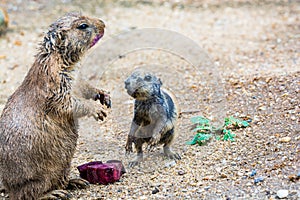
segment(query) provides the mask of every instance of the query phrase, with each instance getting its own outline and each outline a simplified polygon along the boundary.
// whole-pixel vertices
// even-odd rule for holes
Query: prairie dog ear
[[[49,52],[56,49],[55,46],[56,48],[57,42],[57,33],[54,31],[49,31],[45,37],[44,38],[44,42],[46,50]]]
[[[61,47],[59,46],[61,45],[64,38],[61,35],[62,33],[55,31],[51,30],[50,29],[44,38],[44,41],[45,47],[47,51],[48,52],[57,50],[57,47]]]

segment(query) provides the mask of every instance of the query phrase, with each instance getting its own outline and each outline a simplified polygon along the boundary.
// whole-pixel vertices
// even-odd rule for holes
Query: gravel
[[[77,165],[98,160],[105,162],[112,159],[121,160],[126,167],[135,154],[125,156],[125,144],[132,117],[132,101],[123,88],[123,81],[127,74],[137,66],[153,66],[163,81],[164,87],[173,91],[176,95],[183,114],[179,120],[177,130],[178,135],[173,146],[174,150],[182,155],[182,160],[174,162],[162,156],[162,149],[159,147],[150,152],[145,152],[145,160],[135,168],[126,168],[127,173],[122,176],[119,182],[108,185],[91,185],[88,189],[71,191],[74,199],[256,199],[274,199],[278,198],[299,199],[300,143],[300,74],[299,67],[300,5],[298,1],[255,1],[239,0],[231,1],[207,0],[182,2],[178,1],[98,1],[94,0],[83,4],[80,0],[60,1],[1,1],[0,5],[8,10],[10,21],[8,33],[0,37],[0,110],[2,110],[7,98],[21,82],[33,61],[37,46],[46,27],[60,15],[68,11],[79,10],[86,14],[99,16],[106,22],[107,29],[103,40],[81,64],[87,77],[91,82],[111,91],[113,104],[112,110],[106,121],[99,123],[87,118],[81,120],[78,147],[72,163],[71,176],[78,177]],[[110,39],[126,31],[150,27],[175,31],[195,41],[203,50],[200,61],[202,65],[196,68],[178,56],[162,50],[156,49],[141,50],[125,54],[108,63],[103,64],[102,60],[109,51],[101,49]],[[232,116],[250,121],[250,127],[233,131],[236,135],[235,142],[211,140],[202,146],[191,146],[184,144],[194,136],[190,118],[197,115],[202,115],[221,122],[224,116]],[[111,49],[119,48],[118,43],[110,45]],[[209,67],[204,63],[206,58],[211,61]]]

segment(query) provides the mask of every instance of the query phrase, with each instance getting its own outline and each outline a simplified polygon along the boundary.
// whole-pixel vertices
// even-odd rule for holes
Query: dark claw
[[[68,189],[74,190],[75,189],[83,189],[89,187],[89,185],[90,185],[88,181],[80,178],[76,179],[72,179],[70,180],[68,185],[67,188]]]
[[[0,186],[0,193],[6,193],[6,189],[2,186]]]
[[[99,120],[104,121],[104,117],[105,119],[107,117],[107,113],[103,111],[98,111],[102,113],[97,113],[97,117],[95,118],[96,120],[101,119]]]
[[[98,118],[102,121],[104,121],[104,119],[103,115],[98,114]]]
[[[50,192],[44,196],[38,199],[41,200],[54,200],[59,199],[66,200],[71,198],[71,196],[69,192],[65,190],[54,190]]]
[[[95,101],[99,100],[102,105],[106,105],[108,107],[106,108],[111,108],[111,101],[109,95],[101,93],[99,93],[95,95],[94,99]]]
[[[101,104],[103,105],[105,102],[104,103],[105,98],[105,95],[103,94],[98,94],[98,98],[99,98]]]
[[[168,158],[176,160],[181,160],[181,157],[179,153],[171,153],[165,156],[169,157]]]
[[[100,102],[103,106],[104,102],[104,94],[99,94],[99,93],[95,95],[94,99],[95,101],[100,100]]]
[[[107,103],[106,101],[106,104],[107,108],[111,108],[111,104],[112,105],[110,98]]]
[[[133,152],[132,147],[133,146],[129,147],[126,146],[125,151],[126,149],[125,155],[128,155]]]
[[[129,162],[128,167],[131,168],[138,165],[140,163],[137,161],[131,161],[133,162]]]
[[[156,145],[149,144],[146,146],[146,150],[149,152],[153,151],[153,149],[154,149]]]
[[[132,146],[133,140],[132,136],[128,135],[127,143],[126,144],[125,148],[126,152],[125,155],[128,155],[133,152],[133,150]]]
[[[176,152],[173,159],[181,160],[181,156],[177,153]]]
[[[102,115],[105,117],[107,117],[107,114],[105,112],[101,111]]]

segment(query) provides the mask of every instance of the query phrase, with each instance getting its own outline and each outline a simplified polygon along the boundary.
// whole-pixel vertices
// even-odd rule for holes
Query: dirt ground
[[[300,199],[300,105],[300,2],[296,0],[283,1],[275,0],[254,1],[248,0],[221,1],[223,0],[153,1],[121,1],[105,0],[101,1],[59,0],[49,1],[1,0],[0,5],[9,12],[9,28],[6,34],[0,37],[0,110],[2,110],[7,99],[22,81],[33,62],[37,47],[49,24],[65,13],[72,11],[80,11],[84,14],[102,18],[106,25],[106,32],[102,40],[80,64],[79,69],[82,76],[98,87],[110,90],[112,97],[112,109],[106,121],[101,123],[89,118],[82,119],[80,125],[78,147],[72,163],[72,177],[79,176],[76,166],[90,161],[115,159],[122,160],[127,171],[120,181],[106,186],[100,185],[91,185],[89,189],[72,191],[73,199],[278,199],[278,190],[288,190],[287,199]],[[175,93],[183,114],[178,121],[177,137],[172,148],[182,156],[182,160],[174,162],[162,156],[160,147],[151,152],[146,152],[145,161],[135,168],[127,168],[128,162],[135,155],[125,156],[125,144],[133,113],[133,101],[126,93],[123,82],[128,74],[137,67],[156,72],[162,79],[164,86]],[[185,143],[192,139],[194,134],[191,130],[190,118],[197,115],[209,117],[218,125],[226,115],[251,120],[250,127],[233,131],[236,135],[235,142],[211,140],[204,146],[190,146]],[[150,41],[154,48],[146,48]],[[252,170],[256,170],[256,175],[250,176]],[[255,183],[256,178],[264,179],[260,182]]]

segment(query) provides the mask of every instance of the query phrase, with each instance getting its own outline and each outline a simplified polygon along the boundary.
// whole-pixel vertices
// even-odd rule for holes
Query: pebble
[[[152,192],[152,194],[155,194],[159,192],[159,190],[156,186],[155,188]]]
[[[264,111],[268,108],[265,106],[260,106],[258,109],[259,110]]]
[[[208,186],[204,187],[204,190],[207,191],[209,190],[211,186]]]
[[[215,180],[214,176],[206,176],[201,179],[207,181],[210,180]]]
[[[257,172],[254,168],[251,172],[250,176],[252,177],[256,175]]]
[[[236,174],[241,177],[245,174],[244,173],[240,171]]]
[[[291,137],[282,137],[284,138],[280,138],[279,141],[283,143],[286,143],[291,141]]]
[[[252,186],[252,184],[253,183],[249,182],[245,185],[248,186]]]
[[[178,175],[183,175],[187,172],[181,170],[179,172],[178,170]]]
[[[254,179],[254,183],[256,184],[260,182],[263,182],[264,181],[264,177],[258,177]]]
[[[121,199],[125,197],[127,199],[150,199],[154,198],[161,199],[180,199],[189,199],[186,197],[191,195],[190,199],[197,199],[196,195],[198,195],[198,199],[225,199],[229,197],[232,199],[268,199],[270,196],[264,193],[264,189],[267,188],[271,190],[271,194],[275,200],[277,189],[287,189],[282,187],[283,188],[271,189],[287,181],[286,172],[293,170],[289,167],[293,164],[297,166],[297,151],[295,155],[295,143],[297,146],[297,133],[291,131],[290,127],[295,126],[289,123],[288,115],[285,120],[281,115],[287,111],[280,107],[282,99],[278,95],[283,93],[281,93],[274,91],[274,98],[278,97],[278,101],[273,101],[277,104],[270,106],[275,114],[279,118],[264,116],[265,112],[262,112],[252,120],[264,123],[260,127],[254,124],[251,131],[245,131],[236,132],[239,137],[236,142],[237,146],[233,146],[229,143],[218,141],[212,141],[207,146],[197,147],[197,148],[185,145],[185,137],[192,134],[188,129],[190,115],[184,115],[178,122],[179,129],[178,140],[176,140],[178,150],[185,149],[186,154],[184,159],[178,163],[167,161],[163,162],[162,158],[158,158],[162,166],[153,165],[154,175],[152,175],[153,181],[149,175],[153,173],[148,172],[137,174],[137,176],[133,175],[138,171],[146,171],[143,166],[131,169],[128,175],[124,179],[125,183],[119,183],[105,187],[101,186],[92,186],[91,193],[86,192],[90,196],[84,195],[85,191],[79,191],[78,199],[88,199],[89,196],[92,199],[100,198],[107,199]],[[271,104],[273,99],[268,99],[266,91],[274,85],[276,89],[280,84],[274,84],[272,79],[270,85],[266,85],[266,89],[262,87],[255,87],[253,91],[247,89],[247,88],[251,88],[248,82],[243,82],[242,77],[251,77],[255,74],[258,74],[264,77],[268,77],[272,74],[279,75],[280,59],[288,61],[284,65],[289,66],[289,59],[281,58],[280,51],[285,50],[285,46],[282,46],[275,51],[269,49],[268,45],[273,43],[278,38],[284,40],[280,43],[285,43],[285,37],[291,39],[291,43],[297,39],[300,35],[294,35],[298,30],[297,26],[294,24],[299,22],[299,18],[293,11],[298,8],[297,4],[294,8],[294,3],[286,3],[278,5],[278,6],[274,4],[266,6],[261,6],[259,10],[251,8],[257,4],[250,1],[249,5],[239,8],[239,5],[230,7],[231,10],[227,11],[229,15],[224,17],[222,12],[219,12],[219,6],[213,6],[213,9],[205,9],[200,15],[203,16],[198,22],[203,22],[203,31],[201,27],[200,33],[209,33],[213,30],[216,31],[213,26],[214,19],[224,20],[224,26],[229,33],[223,32],[220,28],[220,34],[215,34],[216,38],[209,35],[205,36],[205,47],[215,49],[211,52],[211,56],[222,63],[228,59],[232,60],[232,67],[236,62],[241,62],[245,69],[250,68],[249,65],[253,66],[253,72],[251,67],[251,73],[240,74],[236,71],[232,70],[233,74],[238,76],[236,83],[244,86],[249,93],[241,93],[241,98],[237,97],[237,101],[233,100],[228,102],[228,109],[219,110],[221,113],[216,113],[218,117],[223,111],[234,112],[237,110],[248,113],[252,116],[256,114],[256,105],[260,105],[266,101],[269,109],[269,100]],[[185,85],[192,85],[195,83],[187,84],[184,78],[179,77],[178,83],[183,82],[182,86],[175,81],[173,85],[173,75],[176,77],[181,75],[181,69],[182,69],[182,75],[189,72],[189,68],[181,68],[180,64],[169,62],[172,64],[180,66],[180,69],[175,68],[173,73],[158,72],[170,78],[165,85],[172,87],[169,89],[174,89],[176,95],[177,90],[179,95],[178,100],[188,100],[186,101],[179,101],[184,104],[183,107],[192,108],[201,108],[201,113],[195,114],[214,115],[214,103],[212,102],[212,110],[202,108],[202,103],[204,104],[208,102],[202,102],[196,98],[192,101],[189,96],[193,97],[193,91],[189,91],[188,89],[182,89]],[[80,146],[80,150],[86,148],[90,151],[84,151],[79,155],[83,154],[86,155],[75,159],[76,162],[81,162],[81,158],[92,160],[96,157],[95,153],[99,154],[101,159],[106,159],[113,156],[117,158],[120,157],[125,160],[123,156],[123,142],[113,140],[107,147],[102,145],[102,140],[100,141],[99,150],[94,147],[89,147],[95,145],[87,145],[96,143],[95,137],[87,132],[82,135],[81,139],[85,141],[84,145]],[[114,139],[119,136],[123,139],[126,134],[130,120],[127,120],[133,104],[133,100],[124,105],[120,103],[121,110],[116,113],[122,113],[123,109],[126,111],[126,119],[114,127],[114,120],[115,112],[111,112],[112,116],[107,123],[102,124],[98,130],[99,124],[91,125],[93,124],[92,120],[86,121],[91,123],[82,122],[83,128],[91,126],[92,127],[97,128],[97,134],[104,134],[99,137],[100,139],[107,135],[108,130],[112,130],[113,134],[106,137]],[[188,29],[182,29],[182,31],[192,38],[194,37],[198,40],[202,37],[197,30],[194,30],[193,34],[189,35],[189,27],[184,20],[188,20],[188,17],[198,19],[199,17],[199,12],[195,12],[194,16],[194,7],[192,14],[187,8],[182,15],[178,15],[178,28],[176,25],[175,29],[181,30],[180,23],[182,18],[183,25]],[[248,37],[247,31],[249,27],[244,26],[249,19],[252,20],[253,15],[258,19],[264,19],[263,23],[257,23],[253,30],[253,33],[265,33],[264,37],[266,41],[261,44],[259,41],[249,45],[241,45],[261,37],[259,34],[253,34]],[[129,56],[121,61],[126,67],[128,63],[124,61],[130,61],[129,64],[136,63],[141,62],[142,65],[146,65],[153,59],[153,55],[145,55],[141,52],[136,54],[142,57],[135,57],[136,53]],[[279,142],[280,138],[287,135],[280,135],[278,138],[270,139],[268,134],[264,134],[266,132],[273,132],[279,129],[284,133],[288,132],[292,138],[291,145],[286,145],[287,143],[280,143],[284,146],[281,148],[277,146],[276,141]],[[253,168],[257,168],[257,174],[245,180],[242,180],[240,185],[235,180],[231,180],[231,176],[236,176],[236,169],[246,170],[250,174]],[[224,41],[217,40],[220,35],[235,33],[235,27],[239,28],[243,27],[247,28],[237,33],[237,36],[241,35],[245,35],[244,39],[240,42],[239,38],[229,46],[228,44],[231,40],[227,41],[224,36]],[[283,156],[294,157],[294,160],[291,164],[286,160],[287,166],[282,169],[267,171],[277,164],[278,152],[283,151]],[[223,173],[229,177],[229,180],[217,178],[215,181],[201,181],[202,177],[208,174],[214,174],[216,170],[219,175]],[[155,14],[153,20],[154,23],[156,19],[155,17],[159,17],[165,22],[165,15],[169,16],[168,12],[164,13],[165,9],[157,6],[153,13]],[[287,46],[288,51],[283,51],[283,55],[292,58],[295,53],[297,54],[297,49],[294,50],[296,43]],[[189,187],[189,182],[193,183],[198,180],[202,182],[202,186],[193,186],[197,191],[183,190],[186,194],[181,194],[181,189]],[[108,196],[108,194],[105,190],[117,191],[107,187],[118,188],[122,188],[122,193],[118,194],[119,198],[115,196]],[[247,54],[250,50],[250,57],[257,58],[257,63],[251,65],[247,63],[248,58],[243,58],[243,53]],[[114,12],[111,14],[114,21],[118,20],[119,14],[122,10],[116,10],[109,7],[104,9]],[[129,68],[124,71],[108,71],[108,74],[113,76],[116,74],[117,76],[121,75],[121,77],[131,69]],[[282,22],[281,17],[283,12],[287,19],[290,15],[295,17],[295,23],[291,23],[286,21]],[[141,5],[138,8],[142,10],[136,12],[138,13],[142,11],[150,15],[152,7],[147,5],[145,11],[143,5]],[[266,177],[265,181],[256,185],[253,184],[254,178],[261,176]],[[208,84],[204,84],[203,89],[207,91],[210,95],[209,89],[209,78],[207,74],[207,77],[203,76],[200,80],[208,81]],[[224,79],[228,77],[229,71],[223,73],[221,69],[228,69],[222,65],[218,74]],[[235,161],[239,167],[232,167],[231,164],[236,156],[244,157],[241,162]],[[122,150],[110,152],[102,156],[102,152],[106,152],[109,148],[112,143],[115,151],[122,146]],[[274,30],[270,32],[264,31],[269,29],[270,27],[268,23],[273,21],[276,25]],[[227,154],[232,154],[234,149],[238,152],[231,159],[227,158]],[[121,98],[116,100],[121,101],[123,99],[129,99],[128,95],[122,93]],[[187,173],[181,177],[178,168],[184,169]],[[173,12],[179,13],[176,9],[170,11],[170,18],[175,18]],[[240,22],[235,20],[233,24],[230,24],[231,19],[237,19],[241,16],[243,16]],[[296,98],[294,90],[293,90],[287,98]],[[118,88],[113,86],[112,95],[120,95],[116,93]],[[211,187],[208,192],[202,188],[211,183]],[[149,161],[149,168],[152,167],[152,158],[147,158],[145,162]],[[220,195],[214,193],[216,188],[224,192]],[[165,181],[174,184],[171,186],[164,187]],[[151,193],[155,190],[155,186],[160,190],[156,195]],[[288,29],[288,37],[285,34],[281,35],[282,30],[285,30]],[[281,127],[282,123],[276,124],[280,120],[288,123]],[[224,91],[225,103],[227,102],[227,90]],[[136,15],[135,8],[125,8],[133,11],[132,14]],[[128,23],[132,23],[131,19],[132,17],[129,12],[128,19]],[[263,146],[265,141],[269,141],[270,145],[267,147]],[[271,158],[275,157],[276,160],[266,161],[265,158]],[[275,11],[266,11],[264,7],[274,9]],[[191,77],[196,81],[198,86],[198,76]],[[219,156],[218,161],[212,156],[216,154]],[[203,164],[201,160],[208,160],[208,164]],[[94,7],[98,11],[103,12],[102,8]],[[158,63],[164,63],[164,59],[156,61]],[[200,63],[200,74],[206,74],[206,71],[201,71]],[[220,9],[224,12],[224,6],[222,3]],[[261,165],[256,162],[260,160],[264,161]],[[222,166],[220,171],[213,168]],[[26,41],[21,36],[24,47]],[[156,185],[156,181],[160,181],[161,186]],[[294,66],[290,66],[289,68],[283,67],[282,70],[286,70]],[[296,86],[291,89],[297,88],[299,82],[295,82]],[[199,91],[199,94],[195,94],[196,97],[203,95]],[[263,56],[259,57],[258,54],[263,51]],[[252,94],[249,92],[253,92],[254,100],[250,98]],[[294,182],[287,186],[293,188]],[[288,197],[291,197],[292,192],[290,189]],[[60,0],[66,2],[74,2],[70,0]],[[25,9],[17,4],[18,9]],[[11,59],[12,55],[7,56],[7,60]],[[159,169],[166,166],[171,168],[164,168],[167,170]],[[190,71],[198,71],[196,67]],[[291,109],[295,108],[295,105],[287,104],[291,105]],[[247,183],[248,187],[244,188],[244,183]],[[58,4],[55,8],[62,9]],[[19,0],[16,2],[26,2],[23,0]],[[211,4],[207,4],[208,8],[211,8]],[[256,142],[263,142],[256,146]],[[238,89],[230,87],[233,91]],[[23,65],[28,67],[28,62]],[[261,66],[255,71],[256,66]],[[213,101],[214,100],[208,97],[209,101]],[[116,130],[121,130],[120,135]],[[239,2],[242,0],[236,0],[233,2]],[[192,19],[189,25],[193,25]],[[212,23],[212,24],[206,28],[206,25]],[[115,31],[113,25],[111,31]],[[222,48],[212,48],[215,47],[222,46]],[[244,102],[238,103],[244,98]],[[178,191],[178,196],[172,194],[176,193]],[[160,13],[164,14],[162,19]],[[0,74],[4,72],[1,68]],[[10,1],[3,1],[12,4]],[[223,85],[216,85],[222,88]],[[51,15],[51,19],[56,17]],[[0,60],[3,64],[5,60]],[[268,73],[270,69],[273,73]],[[213,154],[208,154],[208,152],[213,152]],[[240,181],[240,176],[236,178]],[[204,2],[209,2],[213,0],[209,0]],[[269,17],[272,12],[272,18]],[[172,21],[170,21],[170,26],[172,25]],[[11,43],[13,44],[14,40],[12,39]],[[272,75],[275,79],[278,77]],[[277,148],[276,152],[272,150]],[[186,1],[189,2],[197,2],[195,1]],[[118,11],[116,16],[113,15]],[[11,28],[15,29],[16,25]],[[136,24],[140,24],[138,20]],[[157,26],[161,26],[160,22]],[[253,23],[249,23],[250,27]],[[276,60],[272,60],[274,56]],[[298,62],[297,58],[294,62]],[[97,74],[101,74],[97,70]],[[242,105],[245,101],[246,105]],[[115,121],[119,121],[118,117]],[[300,141],[300,137],[298,137],[298,141]],[[259,155],[262,151],[263,155]],[[299,171],[295,171],[296,175]],[[128,195],[124,195],[126,191]],[[222,2],[220,1],[212,1],[215,2]],[[16,33],[13,30],[12,34]],[[284,91],[289,93],[289,90]],[[230,108],[235,107],[235,110]],[[93,133],[93,130],[88,129]],[[178,2],[178,0],[171,1]],[[279,33],[275,31],[278,29]],[[144,58],[148,59],[150,60],[144,60]],[[133,62],[134,58],[137,60]],[[200,84],[198,88],[201,89]],[[16,87],[13,85],[9,87]],[[157,156],[152,154],[150,156]],[[246,163],[242,164],[244,160]],[[127,191],[129,187],[130,192]],[[12,14],[17,12],[13,11]],[[101,194],[104,189],[103,195]],[[27,22],[30,22],[28,18]],[[27,30],[26,34],[29,34]],[[158,52],[161,54],[164,52]],[[264,74],[260,74],[261,71]],[[213,76],[216,73],[212,73]],[[212,91],[215,88],[211,88]],[[195,101],[198,104],[194,104]],[[116,110],[119,107],[115,107]],[[262,109],[266,109],[263,106]],[[260,133],[263,133],[262,137]],[[244,149],[246,151],[240,151]],[[215,177],[219,177],[216,174]],[[147,194],[141,194],[145,192]],[[152,23],[152,19],[151,22],[150,27]],[[164,76],[162,78],[164,81]],[[89,156],[88,158],[84,156]]]
[[[288,190],[278,190],[277,193],[278,198],[283,199],[281,198],[286,198],[288,196],[289,192]]]
[[[226,174],[222,173],[220,176],[220,178],[227,178],[228,176]]]
[[[172,167],[176,165],[176,162],[177,161],[173,160],[170,162],[165,163],[165,167],[169,167],[168,168]]]
[[[288,178],[289,180],[294,182],[300,179],[299,173],[298,175],[294,174],[290,174],[289,176],[288,174]]]
[[[296,116],[292,115],[291,118],[291,120],[295,121],[297,119]]]

